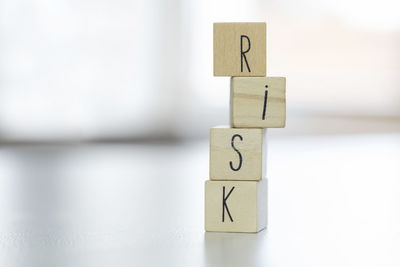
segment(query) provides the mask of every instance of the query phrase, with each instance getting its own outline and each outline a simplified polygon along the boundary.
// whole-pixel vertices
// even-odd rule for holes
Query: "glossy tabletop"
[[[269,217],[268,229],[256,234],[204,233],[204,182],[208,177],[209,140],[136,144],[4,145],[0,147],[0,266],[11,266],[231,266],[400,266],[400,133],[377,134],[271,136],[268,141]]]

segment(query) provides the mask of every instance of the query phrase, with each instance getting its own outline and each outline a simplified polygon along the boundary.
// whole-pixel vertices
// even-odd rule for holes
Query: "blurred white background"
[[[244,266],[382,266],[399,267],[400,261],[400,45],[400,0],[365,1],[353,0],[247,0],[243,1],[125,0],[0,0],[0,266],[15,267],[48,266],[169,266],[173,267]],[[204,233],[204,181],[208,179],[209,127],[228,123],[229,77],[213,77],[212,22],[267,21],[267,75],[287,77],[287,128],[268,130],[268,229],[256,235]]]
[[[383,127],[396,128],[400,114],[400,11],[400,2],[395,0],[369,1],[348,0],[262,1],[258,0],[238,1],[183,1],[179,0],[117,1],[8,1],[2,0],[0,7],[0,141],[103,140],[139,140],[143,138],[188,137],[206,137],[210,126],[228,123],[229,78],[217,78],[212,76],[212,23],[223,21],[267,21],[267,76],[287,76],[288,132],[305,130],[313,132],[318,125],[324,129],[331,127],[338,130],[350,127],[359,130],[358,122],[369,120],[372,124],[361,131],[377,130]],[[350,120],[347,124],[333,123],[332,116],[343,121]]]

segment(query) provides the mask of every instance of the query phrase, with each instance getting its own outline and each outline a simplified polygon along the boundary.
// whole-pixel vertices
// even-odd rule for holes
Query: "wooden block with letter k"
[[[266,23],[214,23],[214,43],[214,76],[240,76],[244,77],[257,76],[266,76]]]
[[[254,233],[259,231],[266,227],[267,223],[267,180],[265,179],[258,182],[254,181],[206,181],[205,186],[205,231],[231,232],[247,232]]]

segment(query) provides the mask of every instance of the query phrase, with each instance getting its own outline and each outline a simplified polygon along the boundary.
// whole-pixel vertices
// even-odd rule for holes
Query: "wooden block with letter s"
[[[215,127],[210,129],[210,180],[251,180],[255,181],[260,180],[266,176],[266,154],[267,150],[266,145],[266,129],[260,129],[230,128],[221,126],[223,127]]]
[[[255,233],[265,228],[267,224],[267,178],[258,182],[254,181],[206,181],[205,186],[205,231],[231,232],[244,232]]]
[[[285,127],[286,119],[286,78],[282,77],[231,77],[231,92],[230,115],[231,126],[234,127],[259,128],[281,128]]]
[[[214,23],[214,38],[213,42],[214,48],[214,76],[240,76],[244,77],[257,76],[266,76],[266,23],[262,22],[263,23]]]

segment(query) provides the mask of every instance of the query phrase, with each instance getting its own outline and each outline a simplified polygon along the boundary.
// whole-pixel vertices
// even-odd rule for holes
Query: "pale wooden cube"
[[[266,76],[266,23],[214,23],[214,76],[241,76],[245,77],[254,76]]]
[[[267,154],[266,131],[265,129],[256,129],[232,128],[221,126],[223,127],[215,127],[210,129],[210,180],[260,180],[266,176],[266,158]]]
[[[260,128],[281,128],[285,127],[286,119],[286,78],[282,77],[253,77],[249,78],[245,77],[231,77],[231,92],[230,115],[231,127]]]
[[[206,181],[205,186],[205,231],[230,232],[249,232],[254,233],[264,229],[267,225],[267,178],[258,182],[254,181]]]

